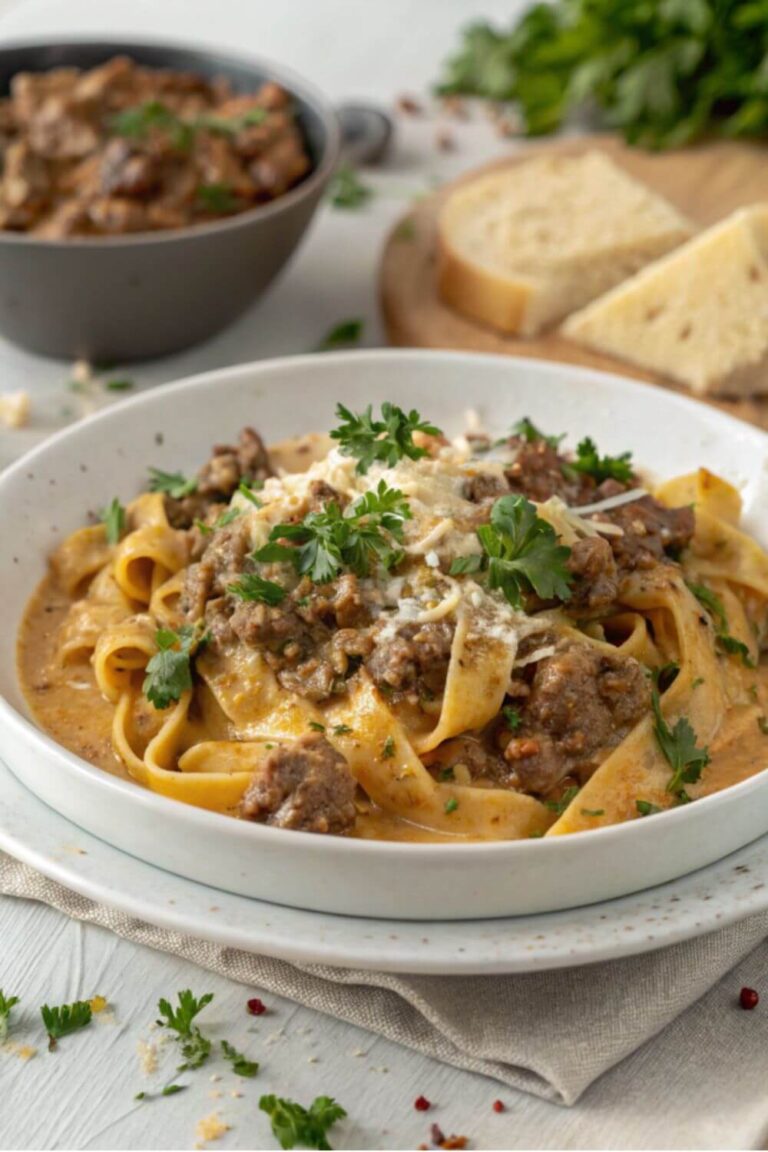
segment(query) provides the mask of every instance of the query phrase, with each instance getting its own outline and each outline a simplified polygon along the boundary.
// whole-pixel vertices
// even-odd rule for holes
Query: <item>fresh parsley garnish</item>
[[[196,200],[199,208],[211,214],[225,214],[233,212],[243,205],[241,199],[235,195],[231,186],[225,183],[213,183],[201,183],[196,190]]]
[[[236,117],[223,117],[210,113],[203,113],[188,119],[182,118],[160,101],[152,100],[124,109],[112,118],[111,129],[115,134],[135,139],[145,139],[153,129],[166,133],[175,147],[185,151],[190,148],[197,131],[207,131],[214,134],[232,136],[251,125],[263,123],[268,114],[263,107],[255,107]]]
[[[262,481],[247,482],[244,478],[239,483],[237,491],[247,500],[257,508],[262,506],[262,502],[254,493],[264,487]]]
[[[563,814],[580,790],[579,786],[575,785],[567,788],[558,801],[545,801],[545,806],[550,810],[556,813],[558,816]]]
[[[503,719],[507,727],[510,731],[514,731],[518,729],[522,722],[522,718],[519,709],[513,706],[505,705],[501,710]]]
[[[184,692],[192,689],[192,656],[200,641],[198,628],[185,624],[176,632],[169,629],[157,629],[155,640],[158,650],[148,662],[142,688],[143,693],[154,707],[160,710],[179,700]]]
[[[632,452],[625,452],[616,457],[608,456],[600,456],[594,441],[588,437],[580,441],[577,446],[575,459],[569,463],[568,467],[576,471],[593,477],[598,484],[608,479],[613,479],[621,483],[627,483],[631,481],[633,474],[631,463]]]
[[[242,509],[235,507],[231,507],[221,514],[213,524],[209,524],[199,519],[194,520],[195,526],[200,530],[203,535],[209,535],[230,524],[242,514]]]
[[[605,809],[589,809],[583,808],[580,810],[582,815],[589,817],[599,817],[605,814]]]
[[[107,542],[112,545],[116,545],[120,540],[125,530],[126,522],[126,510],[117,498],[113,498],[111,502],[101,513],[101,519],[105,526]]]
[[[333,207],[341,209],[357,209],[367,202],[373,195],[372,189],[361,180],[355,170],[348,166],[341,166],[336,171],[330,182],[328,196]]]
[[[696,735],[687,718],[680,716],[671,730],[662,714],[658,686],[654,684],[652,690],[652,706],[655,719],[654,732],[657,742],[673,773],[667,785],[667,790],[680,799],[688,800],[684,785],[696,783],[700,778],[702,770],[709,762],[709,748],[698,748],[696,744]]]
[[[134,381],[128,378],[113,378],[105,382],[104,386],[107,390],[114,391],[124,391],[131,390],[134,386]]]
[[[373,562],[378,562],[389,571],[402,559],[402,550],[395,546],[402,538],[404,521],[411,518],[410,508],[402,491],[389,488],[382,479],[377,488],[367,492],[343,511],[335,501],[331,501],[322,511],[309,513],[299,524],[278,524],[271,531],[268,543],[252,556],[259,563],[285,562],[292,564],[299,574],[307,575],[316,583],[325,583],[338,576],[343,569],[349,569],[359,576],[367,575]],[[290,547],[282,541],[290,541]]]
[[[638,814],[643,817],[658,813],[662,811],[662,808],[646,800],[636,800],[635,804]]]
[[[147,1099],[151,1099],[155,1097],[166,1097],[175,1095],[187,1089],[190,1085],[184,1084],[170,1083],[162,1088],[161,1092],[155,1093],[141,1091],[134,1096],[134,1101],[141,1101]]]
[[[194,1070],[201,1067],[209,1057],[211,1050],[211,1041],[202,1034],[194,1021],[199,1014],[213,999],[213,994],[206,994],[197,999],[189,989],[177,993],[178,1005],[175,1009],[165,998],[158,1001],[158,1011],[162,1018],[156,1022],[162,1027],[167,1027],[176,1033],[176,1038],[180,1045],[185,1061],[176,1071]]]
[[[355,414],[343,405],[337,404],[336,414],[341,423],[339,427],[331,431],[331,437],[339,442],[341,454],[357,458],[356,472],[365,474],[376,460],[392,468],[404,457],[416,460],[428,455],[426,449],[413,443],[413,434],[417,431],[430,436],[438,436],[442,434],[437,427],[422,419],[420,414],[414,408],[407,414],[396,405],[386,402],[381,405],[381,419],[374,420],[371,404],[361,413]]]
[[[155,468],[149,468],[150,475],[149,490],[153,492],[161,492],[175,499],[181,499],[195,492],[197,488],[197,481],[193,479],[188,479],[180,473],[168,473]]]
[[[243,573],[238,581],[227,585],[227,592],[245,601],[259,601],[274,606],[282,602],[286,595],[286,590],[275,582],[265,579],[254,573]]]
[[[341,321],[329,330],[318,346],[317,351],[323,352],[358,344],[361,340],[364,329],[364,320],[356,318]]]
[[[451,797],[445,802],[444,806],[444,810],[445,814],[452,814],[457,810],[459,806],[459,802],[455,797]]]
[[[16,996],[12,996],[6,997],[1,989],[0,992],[0,1043],[4,1042],[8,1034],[10,1026],[10,1019],[13,1008],[20,1002],[20,998]]]
[[[693,582],[687,582],[688,588],[709,613],[715,626],[716,640],[720,647],[729,654],[739,656],[746,667],[754,669],[755,665],[747,645],[730,634],[727,617],[723,603],[720,597],[708,587],[702,584]]]
[[[327,1132],[338,1121],[348,1114],[332,1097],[318,1096],[308,1109],[289,1099],[270,1095],[260,1097],[259,1108],[269,1116],[273,1134],[284,1150],[293,1149],[299,1144],[309,1148],[329,1152],[331,1147],[327,1140]]]
[[[326,726],[318,721],[310,720],[308,724],[309,728],[316,731],[323,733],[326,731]]]
[[[257,1075],[260,1066],[258,1062],[252,1062],[246,1059],[244,1055],[240,1053],[229,1043],[222,1039],[221,1046],[224,1057],[232,1064],[233,1071],[242,1077],[251,1078]]]
[[[52,1007],[45,1005],[40,1009],[43,1022],[49,1038],[49,1050],[54,1051],[60,1039],[89,1025],[92,1019],[92,1009],[89,1001],[77,1001],[69,1005],[65,1005]]]
[[[469,555],[457,556],[452,560],[449,571],[450,575],[462,575],[475,573],[483,569],[485,562],[485,558],[483,554],[479,553],[467,554]]]
[[[511,494],[502,497],[495,502],[491,510],[490,523],[477,528],[477,535],[486,554],[489,585],[493,589],[500,589],[512,607],[521,608],[525,595],[534,592],[543,599],[568,600],[571,594],[569,585],[572,577],[566,566],[566,561],[570,554],[570,549],[558,543],[555,531],[548,522],[538,517],[535,505],[521,495]]]
[[[455,772],[453,766],[448,766],[443,768],[439,771],[438,778],[440,782],[455,781]]]
[[[382,747],[381,756],[382,759],[389,759],[394,757],[396,752],[396,747],[394,738],[391,735],[386,738]]]
[[[544,433],[527,417],[524,417],[512,427],[512,434],[523,439],[528,443],[533,443],[542,441],[546,443],[554,449],[557,449],[562,440],[565,438],[565,434],[555,435],[548,435]]]
[[[351,727],[345,724],[341,724],[334,726],[333,731],[334,735],[341,736],[350,734],[354,731]]]

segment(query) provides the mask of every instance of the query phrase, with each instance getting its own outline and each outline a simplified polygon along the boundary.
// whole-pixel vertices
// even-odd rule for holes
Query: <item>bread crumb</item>
[[[6,1041],[1,1047],[3,1051],[15,1056],[25,1062],[33,1058],[37,1053],[38,1049],[32,1046],[22,1044],[12,1041]]]
[[[315,1064],[319,1062],[319,1058],[316,1056],[310,1056],[307,1060],[308,1065],[309,1064]]]
[[[235,1089],[230,1091],[230,1096],[233,1098],[242,1098],[243,1093]]]
[[[80,384],[87,384],[92,380],[93,372],[91,364],[84,359],[79,359],[73,365],[70,378]]]
[[[200,1119],[197,1124],[196,1129],[196,1134],[199,1142],[212,1141],[221,1138],[226,1132],[230,1130],[230,1126],[221,1120],[217,1112],[213,1112],[207,1116]]]
[[[157,1048],[155,1044],[139,1040],[137,1047],[142,1073],[146,1076],[150,1076],[156,1072],[158,1068]]]
[[[30,405],[29,394],[25,391],[17,391],[0,395],[0,424],[10,429],[18,429],[27,425],[29,419]]]
[[[221,1090],[212,1090],[209,1094],[210,1099],[221,1099],[223,1094]]]
[[[213,1073],[210,1077],[210,1082],[211,1082],[215,1083],[221,1080],[221,1076],[219,1074]]]

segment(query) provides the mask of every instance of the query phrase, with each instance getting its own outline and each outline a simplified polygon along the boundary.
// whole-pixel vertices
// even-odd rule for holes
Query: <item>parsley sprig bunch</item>
[[[522,417],[512,428],[512,434],[519,437],[528,443],[545,442],[554,449],[557,449],[559,445],[565,437],[565,434],[553,435],[548,435],[543,432],[527,417]]]
[[[19,997],[15,996],[5,996],[4,992],[0,988],[0,1043],[4,1042],[8,1034],[10,1023],[10,1019],[13,1008],[19,1003]]]
[[[672,769],[672,775],[667,785],[667,791],[673,794],[679,802],[686,803],[690,798],[685,790],[685,784],[695,784],[700,778],[703,770],[710,761],[708,747],[698,748],[696,741],[696,733],[686,717],[679,717],[673,728],[669,727],[662,713],[657,681],[652,688],[652,705],[654,716],[654,734],[660,749]],[[641,815],[647,814],[639,809]]]
[[[166,494],[175,499],[181,499],[197,491],[197,480],[189,479],[180,473],[168,473],[156,468],[149,468],[150,475],[149,488],[150,492],[159,492]]]
[[[327,1140],[327,1131],[338,1121],[347,1115],[345,1109],[329,1096],[318,1096],[308,1109],[292,1100],[271,1095],[263,1095],[259,1102],[259,1108],[269,1116],[273,1133],[283,1149],[293,1149],[299,1144],[309,1148],[329,1151],[331,1147]]]
[[[755,665],[748,647],[744,642],[739,640],[730,633],[726,611],[722,600],[718,595],[705,585],[693,582],[687,582],[688,588],[710,614],[714,624],[717,642],[724,651],[731,655],[738,655],[745,666],[753,669]]]
[[[376,460],[393,468],[402,458],[419,459],[427,455],[426,449],[415,444],[412,437],[416,431],[431,436],[441,436],[441,431],[437,427],[422,419],[420,413],[414,409],[407,413],[396,405],[386,402],[381,405],[381,419],[374,419],[371,404],[361,413],[354,413],[341,404],[337,404],[336,415],[342,423],[330,433],[331,438],[337,440],[342,454],[355,457],[358,461],[355,471],[364,475]]]
[[[260,124],[267,118],[267,111],[260,107],[255,107],[236,117],[223,117],[210,113],[202,113],[192,118],[182,118],[160,100],[151,100],[125,109],[113,116],[110,127],[115,134],[133,139],[145,139],[153,129],[167,134],[174,146],[183,151],[190,148],[198,131],[206,131],[216,135],[233,136],[247,127]]]
[[[300,523],[276,525],[271,531],[268,543],[253,554],[253,560],[262,563],[282,562],[291,564],[300,575],[307,575],[316,583],[325,583],[335,578],[346,568],[359,576],[366,576],[375,562],[390,570],[400,562],[404,553],[397,545],[402,540],[404,523],[412,514],[404,494],[398,489],[388,487],[382,479],[375,490],[370,490],[343,511],[335,501],[330,502],[323,511],[311,512]]]
[[[458,557],[452,562],[451,575],[458,575],[487,570],[489,587],[501,590],[512,607],[521,608],[526,595],[534,593],[543,599],[569,600],[572,576],[566,565],[571,550],[560,544],[552,526],[537,515],[535,505],[521,495],[513,494],[499,498],[491,508],[490,523],[476,529],[484,553]]]
[[[613,479],[621,483],[629,483],[633,477],[633,472],[631,463],[632,453],[626,452],[614,457],[609,455],[601,456],[593,440],[588,437],[581,440],[577,446],[575,459],[569,462],[567,466],[577,472],[591,476],[599,484],[608,479]]]
[[[193,1070],[202,1066],[211,1054],[211,1041],[201,1033],[194,1021],[200,1013],[213,999],[213,994],[204,994],[199,999],[188,989],[177,993],[178,1005],[175,1009],[166,998],[158,1001],[158,1010],[161,1017],[157,1022],[160,1027],[167,1027],[176,1033],[176,1038],[180,1045],[184,1063],[178,1066],[177,1071]]]
[[[45,1005],[40,1009],[43,1022],[49,1038],[49,1050],[53,1051],[57,1046],[59,1040],[68,1035],[89,1025],[93,1015],[91,1005],[88,1001],[76,1001],[70,1005],[52,1006]]]

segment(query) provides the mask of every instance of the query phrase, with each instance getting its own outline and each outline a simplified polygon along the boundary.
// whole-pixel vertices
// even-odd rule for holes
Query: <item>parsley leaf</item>
[[[167,708],[171,703],[179,700],[184,692],[192,688],[191,658],[194,650],[200,643],[199,630],[193,626],[182,626],[177,633],[168,629],[158,629],[154,637],[158,650],[148,663],[141,691],[157,709]]]
[[[597,817],[601,816],[605,814],[605,809],[591,809],[581,808],[581,814],[585,816],[592,817]]]
[[[554,812],[559,816],[563,814],[580,790],[579,786],[575,785],[566,789],[558,801],[545,801],[545,807]]]
[[[240,508],[230,507],[218,517],[216,521],[212,524],[208,524],[199,519],[195,519],[194,524],[203,535],[210,535],[231,523],[241,515],[242,511]]]
[[[112,545],[116,545],[120,540],[125,530],[126,522],[126,510],[117,498],[113,498],[111,502],[101,513],[101,519],[105,526],[107,542]]]
[[[510,731],[515,731],[520,727],[522,720],[519,709],[509,705],[502,707],[501,711],[505,724]]]
[[[234,1072],[243,1077],[250,1078],[256,1076],[260,1066],[258,1062],[253,1062],[249,1061],[230,1044],[226,1040],[222,1040],[221,1045],[222,1051],[226,1059],[230,1061]]]
[[[180,473],[168,473],[158,469],[149,468],[150,475],[149,490],[153,492],[161,492],[175,499],[181,499],[197,490],[197,481],[193,479],[187,479]]]
[[[450,575],[458,575],[471,574],[479,571],[483,569],[485,562],[485,557],[479,553],[455,557],[451,563],[449,571]]]
[[[6,997],[1,989],[0,992],[0,1043],[4,1042],[8,1034],[12,1009],[20,1002],[20,998],[16,996],[12,996]]]
[[[260,1097],[259,1108],[269,1116],[273,1134],[284,1150],[295,1148],[298,1143],[310,1148],[329,1152],[330,1146],[327,1140],[327,1132],[337,1122],[348,1114],[333,1098],[326,1096],[317,1097],[308,1110],[290,1099],[269,1095]]]
[[[89,1025],[92,1019],[92,1011],[90,1003],[86,1001],[77,1001],[72,1004],[55,1007],[44,1005],[41,1009],[41,1016],[49,1038],[49,1050],[53,1051],[57,1047],[58,1040]]]
[[[231,185],[219,182],[203,183],[197,186],[195,194],[198,208],[212,214],[225,214],[234,212],[244,204],[241,199],[234,194]]]
[[[104,386],[107,390],[114,391],[124,391],[131,390],[134,386],[134,381],[128,378],[113,378],[105,382]]]
[[[642,800],[636,800],[635,805],[637,811],[641,817],[643,817],[661,812],[662,808],[648,801]]]
[[[488,558],[489,585],[493,589],[500,589],[513,607],[521,608],[524,595],[533,591],[543,599],[569,600],[571,575],[565,564],[571,550],[557,543],[556,533],[550,524],[537,516],[535,505],[521,495],[511,494],[500,498],[493,505],[489,524],[479,527],[477,534]]]
[[[524,417],[512,427],[512,434],[521,438],[530,443],[542,441],[546,442],[552,449],[557,449],[559,445],[564,438],[566,434],[554,435],[548,435],[540,431],[528,417]]]
[[[667,791],[682,799],[685,795],[684,785],[696,783],[700,778],[702,770],[709,762],[709,748],[698,748],[696,744],[696,734],[686,717],[679,717],[674,728],[670,729],[662,713],[658,688],[655,683],[652,689],[652,706],[655,719],[654,732],[658,745],[673,771],[672,776],[667,785]]]
[[[259,601],[273,606],[281,603],[287,594],[285,589],[275,582],[265,579],[254,573],[243,573],[238,581],[227,586],[227,592],[245,601]]]
[[[354,169],[345,165],[339,167],[330,181],[328,195],[332,206],[339,209],[357,209],[369,201],[373,194],[373,190],[361,180]]]
[[[389,759],[394,757],[396,752],[396,747],[394,738],[391,735],[386,738],[382,747],[381,756],[382,759]]]
[[[593,440],[588,437],[579,442],[576,452],[576,458],[568,466],[578,472],[592,476],[598,484],[608,479],[613,479],[622,483],[629,483],[633,476],[631,462],[632,452],[625,452],[616,457],[607,456],[601,457]]]
[[[413,434],[417,431],[430,436],[438,436],[442,434],[437,427],[421,419],[420,413],[413,409],[407,414],[397,406],[386,401],[381,407],[381,420],[374,420],[370,404],[363,413],[355,414],[341,404],[337,405],[336,414],[341,423],[339,427],[331,431],[331,438],[339,441],[341,454],[356,457],[358,461],[356,471],[361,474],[365,474],[376,460],[392,468],[405,456],[415,461],[427,455],[426,449],[413,444]]]
[[[727,617],[723,603],[720,597],[708,587],[702,584],[693,582],[686,582],[689,589],[698,600],[707,610],[712,618],[715,628],[717,642],[724,651],[732,655],[738,655],[746,667],[754,668],[755,664],[747,645],[730,634]]]
[[[253,482],[250,485],[246,480],[242,479],[239,484],[237,491],[247,500],[257,508],[262,506],[262,501],[254,494],[263,488],[263,482],[259,481]]]
[[[317,351],[323,352],[346,346],[359,344],[364,330],[364,320],[357,318],[342,321],[330,329],[318,346]]]
[[[459,808],[459,800],[455,797],[451,797],[444,803],[444,810],[445,814],[452,814]]]
[[[165,1097],[171,1096],[179,1093],[187,1089],[191,1085],[187,1084],[168,1083],[159,1093],[154,1093],[142,1091],[133,1096],[135,1101],[141,1101],[145,1099],[151,1099],[156,1096]]]
[[[388,487],[382,479],[375,490],[369,490],[344,511],[333,500],[322,511],[309,513],[300,523],[276,525],[271,531],[268,543],[252,556],[258,562],[290,562],[299,574],[307,575],[316,583],[327,583],[347,567],[359,576],[368,575],[372,561],[377,561],[388,571],[402,560],[402,551],[392,544],[402,540],[404,520],[412,518],[410,508],[402,492]],[[290,541],[294,546],[290,547],[280,541]]]
[[[176,1038],[180,1044],[185,1061],[176,1071],[192,1070],[201,1067],[209,1057],[211,1050],[211,1041],[201,1034],[194,1021],[199,1014],[213,999],[213,994],[206,994],[197,999],[189,989],[177,993],[178,1006],[175,1010],[167,1000],[161,999],[158,1003],[158,1010],[163,1019],[156,1021],[160,1026],[167,1027],[176,1032]]]

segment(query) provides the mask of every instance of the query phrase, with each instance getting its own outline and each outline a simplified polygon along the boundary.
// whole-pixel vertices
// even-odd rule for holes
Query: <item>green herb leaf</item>
[[[666,789],[678,797],[685,795],[684,784],[693,784],[699,780],[703,769],[709,762],[709,748],[698,748],[696,744],[696,734],[686,717],[679,717],[674,728],[670,729],[662,713],[658,688],[655,683],[652,690],[652,706],[655,718],[654,733],[658,744],[673,772]]]
[[[492,507],[490,523],[479,528],[477,534],[488,558],[489,583],[491,588],[500,589],[513,607],[521,608],[524,596],[532,591],[543,599],[569,600],[572,576],[565,565],[571,549],[558,544],[556,533],[549,523],[538,517],[535,506],[523,496],[514,494],[501,497]]]
[[[235,195],[231,185],[224,183],[201,183],[197,188],[195,193],[197,205],[202,210],[211,214],[222,215],[234,212],[242,207],[242,200]]]
[[[77,1001],[69,1005],[53,1007],[45,1005],[40,1009],[43,1022],[49,1038],[49,1050],[53,1051],[60,1039],[89,1025],[92,1019],[92,1009],[90,1003],[86,1001]]]
[[[582,815],[589,817],[599,817],[605,814],[605,809],[589,809],[583,808],[580,810]]]
[[[462,575],[475,573],[483,569],[486,562],[485,558],[482,554],[478,553],[455,557],[452,562],[449,570],[450,576]]]
[[[388,736],[384,742],[383,747],[382,745],[381,759],[389,759],[394,757],[396,752],[396,747],[394,739],[392,736]]]
[[[330,1146],[327,1140],[327,1132],[337,1121],[347,1116],[346,1111],[332,1097],[320,1096],[315,1099],[308,1110],[292,1100],[271,1095],[265,1095],[260,1098],[259,1108],[269,1116],[273,1133],[283,1149],[293,1149],[299,1144],[312,1149],[318,1149],[322,1152],[330,1152]]]
[[[255,1076],[258,1072],[260,1067],[258,1062],[252,1062],[248,1060],[231,1045],[226,1040],[222,1040],[221,1045],[224,1056],[232,1065],[234,1072],[242,1077],[251,1078]]]
[[[213,994],[206,994],[197,999],[189,989],[177,993],[178,1005],[175,1009],[167,1000],[161,999],[158,1003],[158,1011],[161,1017],[157,1022],[161,1027],[167,1027],[176,1033],[176,1038],[181,1047],[184,1063],[178,1067],[177,1071],[193,1070],[202,1066],[211,1054],[211,1041],[200,1032],[194,1021],[199,1014],[213,999]]]
[[[580,790],[579,786],[574,785],[566,789],[559,800],[555,801],[545,801],[545,806],[550,810],[556,813],[558,816],[563,814]]]
[[[107,390],[114,391],[124,391],[131,390],[134,386],[134,381],[128,378],[115,378],[106,381],[104,386]]]
[[[562,440],[565,438],[565,434],[555,435],[547,435],[539,430],[528,417],[524,417],[514,425],[512,429],[512,434],[516,436],[520,437],[529,443],[533,443],[541,441],[545,442],[554,449],[557,449]]]
[[[452,814],[458,809],[459,805],[459,801],[455,797],[451,797],[445,802],[444,809],[445,814]]]
[[[101,519],[105,526],[107,542],[112,545],[116,545],[120,540],[125,530],[126,522],[126,510],[117,498],[113,498],[109,505],[101,512]]]
[[[322,352],[357,344],[361,341],[364,329],[364,320],[357,318],[342,321],[330,329],[318,346],[317,351]]]
[[[358,461],[356,471],[361,474],[365,474],[376,460],[392,469],[402,458],[419,459],[427,455],[427,450],[414,444],[412,435],[417,431],[430,436],[438,436],[442,434],[437,427],[421,419],[421,415],[414,409],[407,414],[397,406],[385,401],[381,408],[381,419],[373,420],[371,404],[363,413],[355,414],[341,404],[337,405],[336,414],[341,423],[339,427],[331,431],[331,437],[339,442],[342,455],[355,457]]]
[[[159,629],[154,636],[158,651],[148,662],[142,688],[143,693],[154,707],[160,710],[179,700],[184,692],[193,687],[191,662],[193,653],[200,642],[199,630],[193,626],[182,626],[177,633],[168,629]]]
[[[254,573],[243,573],[239,580],[227,586],[227,592],[245,601],[259,601],[273,606],[281,603],[287,594],[285,589],[275,582],[265,579]]]
[[[332,206],[339,209],[357,209],[369,201],[373,194],[372,189],[361,180],[354,169],[348,166],[341,166],[336,171],[330,182],[328,194]]]
[[[115,134],[138,140],[146,138],[152,131],[159,131],[167,135],[175,147],[181,150],[188,150],[192,143],[195,129],[191,123],[186,122],[159,100],[151,100],[139,105],[128,108],[112,117],[111,128]]]
[[[134,1096],[134,1100],[139,1101],[146,1099],[151,1099],[157,1097],[166,1097],[175,1095],[187,1089],[190,1085],[184,1084],[170,1083],[162,1088],[159,1093],[154,1093],[142,1091]]]
[[[198,518],[194,522],[195,526],[205,535],[210,535],[222,528],[227,526],[235,520],[242,514],[242,509],[235,507],[230,507],[218,517],[216,521],[212,524],[208,524]]]
[[[402,539],[404,521],[411,518],[410,506],[401,491],[389,488],[382,479],[377,488],[367,492],[343,511],[333,500],[322,511],[309,513],[300,523],[276,525],[271,531],[268,543],[252,556],[258,562],[290,562],[299,574],[307,575],[316,583],[325,583],[335,578],[346,568],[361,576],[367,575],[373,562],[378,562],[388,571],[402,560],[402,551],[394,545]],[[291,541],[292,548],[281,541]]]
[[[19,997],[15,996],[6,997],[2,990],[0,990],[0,1043],[4,1042],[8,1035],[12,1010],[20,1001]]]
[[[718,634],[717,641],[721,648],[730,655],[738,655],[746,668],[755,668],[755,662],[750,653],[749,647],[742,641],[729,634]]]
[[[592,476],[598,484],[608,479],[613,479],[622,483],[628,483],[632,480],[633,474],[631,463],[632,452],[625,452],[616,457],[606,456],[601,457],[592,439],[587,437],[578,444],[576,452],[576,459],[568,465],[578,472]]]
[[[662,808],[650,802],[643,800],[636,800],[635,805],[637,811],[641,817],[647,816],[661,812]]]
[[[352,728],[345,724],[341,724],[334,726],[333,733],[338,736],[352,734],[353,730]]]
[[[520,726],[522,722],[522,718],[519,709],[515,707],[507,705],[501,709],[503,719],[507,727],[510,731],[516,731]]]
[[[181,499],[197,490],[197,481],[193,479],[187,479],[180,473],[168,473],[158,469],[149,468],[150,475],[149,490],[153,492],[161,492],[175,499]]]
[[[703,584],[686,581],[688,588],[706,609],[712,618],[716,634],[716,641],[723,650],[731,655],[738,655],[746,667],[755,668],[755,663],[746,644],[730,634],[727,616],[721,598],[709,588]]]
[[[254,494],[263,488],[263,482],[254,482],[250,484],[244,479],[239,482],[237,491],[247,500],[257,508],[262,506],[262,501]]]
[[[313,730],[324,733],[326,730],[326,726],[323,724],[317,721],[310,720],[308,726]]]

